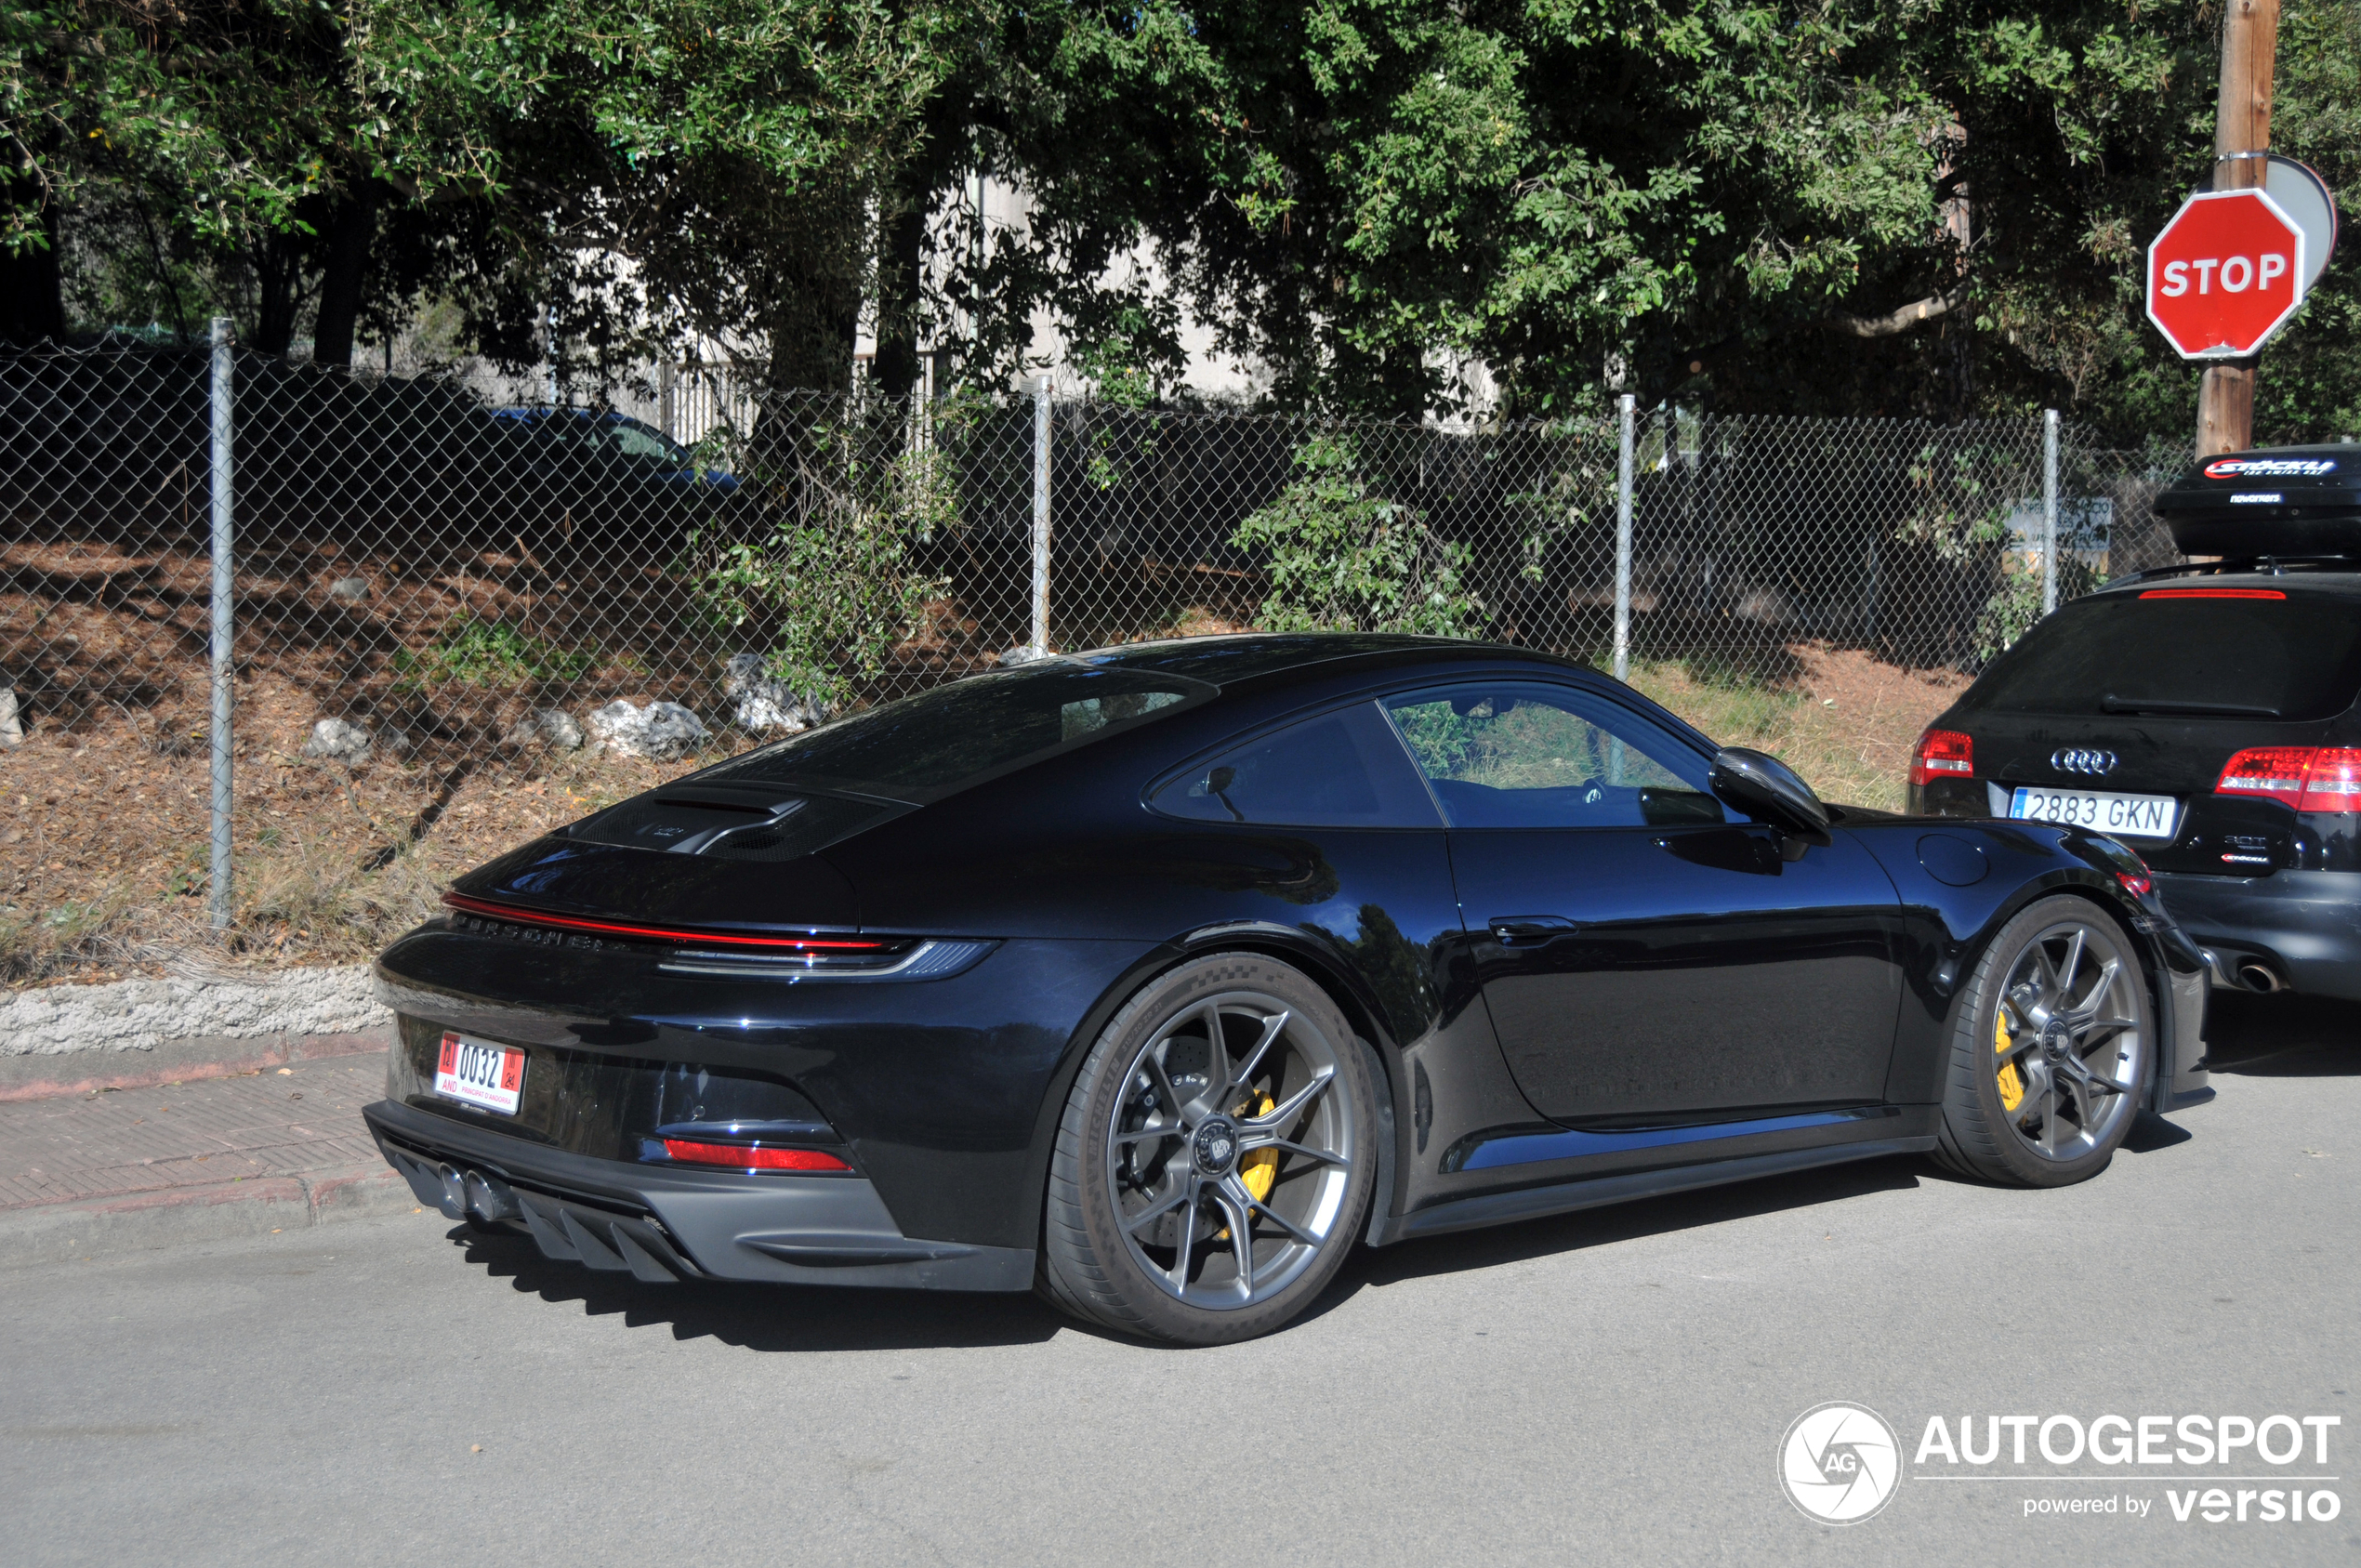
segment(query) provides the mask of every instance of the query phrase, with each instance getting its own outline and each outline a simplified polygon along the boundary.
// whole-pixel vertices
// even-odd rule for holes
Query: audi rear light
[[[2305,789],[2297,809],[2306,811],[2361,811],[2361,748],[2323,747],[2315,752],[2306,775]]]
[[[851,1168],[845,1160],[819,1150],[756,1147],[666,1138],[661,1141],[666,1156],[675,1161],[747,1170],[774,1170],[817,1172],[847,1172]]]
[[[1973,771],[1972,739],[1964,732],[1931,729],[1921,735],[1915,749],[1909,778],[1911,785],[1926,785],[1940,777],[1956,777],[1972,775]]]
[[[2216,785],[2216,794],[2249,796],[2278,799],[2293,808],[2301,798],[2314,747],[2260,747],[2242,750],[2230,758]]]
[[[2216,786],[2216,793],[2274,798],[2302,811],[2361,811],[2361,748],[2318,747],[2258,747],[2240,751],[2229,759]]]

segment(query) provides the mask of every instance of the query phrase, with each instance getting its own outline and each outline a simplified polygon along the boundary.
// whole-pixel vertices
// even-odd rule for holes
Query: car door
[[[1482,991],[1512,1075],[1537,1110],[1562,1123],[1605,1127],[1715,1120],[1755,1108],[1875,1103],[1883,1095],[1901,991],[1899,895],[1875,861],[1845,834],[1787,861],[1769,829],[1737,821],[1709,793],[1709,759],[1639,711],[1602,692],[1545,682],[1496,680],[1402,692],[1384,703],[1442,809],[1462,917],[1475,942]]]

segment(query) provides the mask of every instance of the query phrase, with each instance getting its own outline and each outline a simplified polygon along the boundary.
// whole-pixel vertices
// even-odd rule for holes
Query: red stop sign
[[[2146,308],[2150,319],[2184,359],[2241,358],[2253,353],[2297,310],[2306,275],[2302,231],[2262,190],[2196,193],[2186,201],[2148,248]]]

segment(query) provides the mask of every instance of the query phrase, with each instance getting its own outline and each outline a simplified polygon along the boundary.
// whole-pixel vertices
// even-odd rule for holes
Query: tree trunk
[[[313,364],[349,369],[351,362],[355,330],[376,225],[379,193],[372,182],[337,203],[330,230],[314,336]]]
[[[59,251],[60,236],[58,212],[54,204],[44,202],[41,218],[44,243],[11,251],[0,248],[0,339],[29,346],[46,339],[63,340],[65,330]],[[6,187],[7,198],[13,201],[29,194],[21,186]]]
[[[905,191],[881,225],[881,244],[877,267],[877,344],[872,375],[878,391],[889,399],[905,399],[921,381],[917,347],[918,310],[924,266],[926,194]]]
[[[300,297],[303,270],[300,245],[290,237],[268,231],[260,235],[253,254],[257,292],[256,327],[250,346],[258,352],[276,358],[284,358],[291,346]]]

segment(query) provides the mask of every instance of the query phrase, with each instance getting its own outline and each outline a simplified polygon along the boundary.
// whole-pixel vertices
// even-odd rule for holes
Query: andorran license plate
[[[2070,789],[2019,787],[2013,793],[2010,812],[2011,818],[2080,826],[2128,838],[2171,840],[2177,825],[2179,803],[2175,797]]]
[[[449,1031],[442,1035],[434,1088],[437,1094],[504,1114],[517,1113],[525,1067],[524,1050],[475,1039]]]

